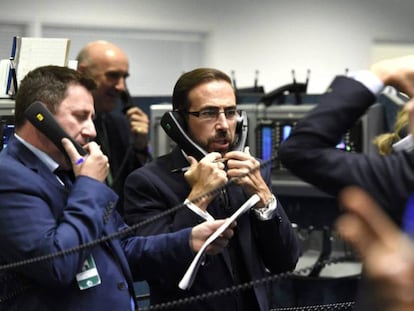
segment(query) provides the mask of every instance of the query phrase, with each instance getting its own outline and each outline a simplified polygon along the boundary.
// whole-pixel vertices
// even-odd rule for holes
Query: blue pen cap
[[[411,195],[408,200],[406,206],[404,213],[402,224],[403,231],[413,237],[414,237],[414,194],[411,194]]]

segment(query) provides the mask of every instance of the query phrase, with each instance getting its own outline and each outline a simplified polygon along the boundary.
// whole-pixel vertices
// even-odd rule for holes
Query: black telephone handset
[[[179,112],[175,111],[170,111],[163,114],[160,123],[164,130],[171,139],[176,142],[179,147],[184,150],[185,153],[194,157],[199,161],[208,153],[192,140],[188,135],[185,130],[186,127],[185,122]],[[236,132],[236,138],[232,148],[232,150],[236,150],[243,151],[246,143],[247,136],[248,130],[248,126],[247,113],[243,110],[237,121]]]
[[[231,149],[233,151],[244,151],[245,146],[246,144],[248,132],[248,120],[246,111],[241,110],[241,114],[238,118],[237,120],[236,131],[236,135],[235,140]]]
[[[134,105],[132,97],[129,91],[126,87],[125,90],[120,93],[120,98],[122,106],[122,112],[125,114],[130,108],[134,107]]]
[[[60,140],[65,137],[69,139],[73,144],[78,152],[81,156],[85,156],[87,153],[84,148],[64,131],[56,121],[54,117],[50,112],[45,106],[44,104],[39,101],[34,101],[25,111],[25,115],[28,120],[39,130],[46,136],[69,158]]]

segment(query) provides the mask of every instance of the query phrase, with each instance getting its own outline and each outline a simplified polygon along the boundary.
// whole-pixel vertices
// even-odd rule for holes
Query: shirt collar
[[[26,141],[17,134],[15,132],[14,136],[24,145],[38,157],[50,170],[52,172],[54,172],[59,166],[60,165],[56,162],[48,155],[28,142]]]

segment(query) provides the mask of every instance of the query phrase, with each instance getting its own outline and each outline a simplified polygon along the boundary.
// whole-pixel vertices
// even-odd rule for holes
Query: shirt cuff
[[[215,219],[206,211],[204,211],[201,209],[196,205],[189,200],[187,198],[184,202],[184,203],[188,208],[201,217],[207,221],[214,221]]]
[[[349,73],[349,77],[361,83],[371,91],[375,96],[379,95],[384,88],[384,84],[375,74],[368,70],[360,70],[362,71],[357,71],[350,74]]]
[[[273,193],[267,204],[265,207],[257,209],[253,209],[256,214],[256,215],[260,220],[265,221],[270,219],[273,218],[274,213],[277,208],[277,201]]]

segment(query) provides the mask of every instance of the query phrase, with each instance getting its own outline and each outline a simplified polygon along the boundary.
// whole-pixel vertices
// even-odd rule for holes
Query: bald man
[[[141,109],[136,106],[129,108],[124,115],[115,109],[120,96],[127,94],[126,80],[129,75],[129,61],[127,55],[118,46],[106,41],[99,40],[87,44],[78,55],[78,71],[88,75],[96,82],[97,88],[93,93],[96,115],[94,122],[97,133],[96,140],[109,159],[110,167],[110,173],[107,179],[107,183],[121,197],[118,201],[118,210],[123,215],[123,187],[125,179],[131,171],[141,166],[151,159],[148,149],[148,141],[149,121],[148,117]]]

